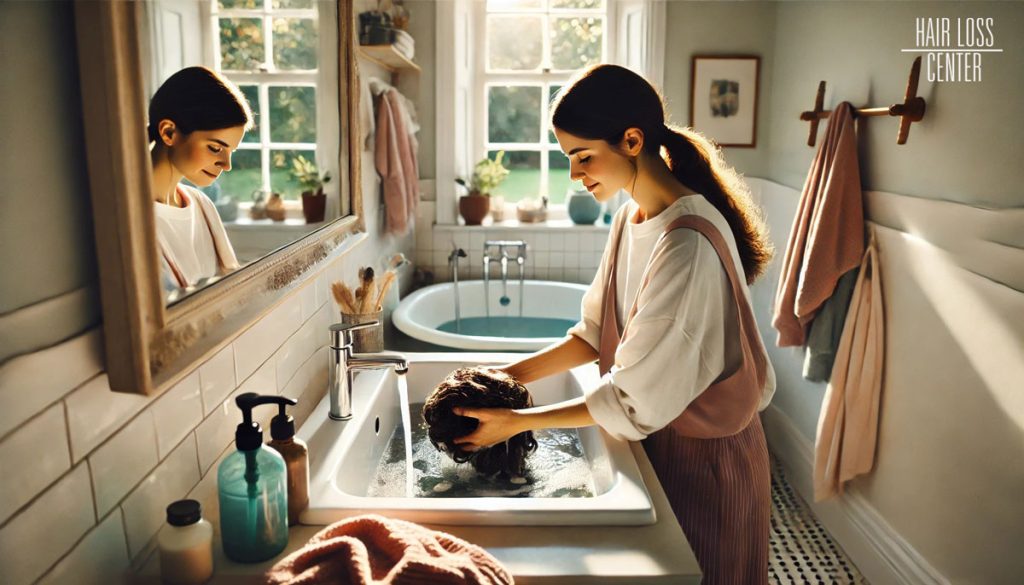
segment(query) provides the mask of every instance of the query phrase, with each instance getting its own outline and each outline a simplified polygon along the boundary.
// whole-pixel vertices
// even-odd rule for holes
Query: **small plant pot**
[[[483,220],[488,214],[490,207],[490,198],[480,194],[472,194],[459,197],[459,211],[466,225],[481,225]]]
[[[570,218],[576,225],[593,225],[601,215],[601,205],[589,192],[583,191],[572,193],[568,199],[567,207]]]
[[[302,194],[302,208],[306,223],[309,224],[318,223],[324,221],[326,197],[321,189],[317,191],[304,191]]]
[[[502,222],[505,218],[505,202],[503,196],[493,195],[490,198],[490,210],[489,212],[494,222]]]
[[[286,217],[286,210],[283,202],[279,194],[273,193],[267,203],[266,210],[267,217],[276,222],[283,222]]]

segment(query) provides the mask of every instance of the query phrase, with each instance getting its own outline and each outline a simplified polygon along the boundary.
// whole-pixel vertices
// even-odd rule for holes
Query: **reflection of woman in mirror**
[[[165,288],[188,287],[210,277],[222,275],[238,268],[239,264],[213,202],[197,188],[182,184],[183,179],[198,187],[205,187],[214,183],[221,173],[231,170],[231,154],[239,145],[246,131],[253,126],[251,109],[237,86],[206,67],[189,67],[175,73],[162,84],[150,101],[148,134],[151,146],[157,240],[163,267]]]

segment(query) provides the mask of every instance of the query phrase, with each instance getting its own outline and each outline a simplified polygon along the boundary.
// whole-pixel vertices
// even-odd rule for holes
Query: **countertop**
[[[701,577],[697,561],[670,507],[642,446],[632,442],[631,447],[655,507],[657,523],[647,526],[462,526],[423,524],[429,528],[449,533],[486,549],[512,572],[517,584],[627,585],[700,583]],[[255,584],[263,582],[262,576],[275,562],[303,546],[323,526],[296,526],[291,529],[287,548],[277,558],[258,564],[240,564],[225,558],[218,533],[214,538],[215,575],[209,583],[213,585]],[[154,551],[133,578],[132,583],[159,585],[159,555]]]

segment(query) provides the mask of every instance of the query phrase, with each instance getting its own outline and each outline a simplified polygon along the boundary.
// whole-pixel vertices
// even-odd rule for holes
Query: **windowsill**
[[[257,220],[240,216],[236,220],[229,222],[224,222],[225,227],[229,229],[240,229],[245,230],[252,229],[265,230],[269,229],[283,231],[309,231],[321,227],[324,222],[312,223],[306,223],[304,218],[287,218],[283,221],[274,221],[268,218]]]
[[[565,231],[588,232],[607,232],[610,227],[599,220],[596,224],[579,225],[575,224],[569,219],[550,219],[546,221],[529,223],[521,222],[516,219],[507,219],[500,222],[494,222],[491,217],[484,218],[483,225],[447,224],[435,224],[432,228],[436,231],[479,231],[491,229],[518,229],[534,231]]]

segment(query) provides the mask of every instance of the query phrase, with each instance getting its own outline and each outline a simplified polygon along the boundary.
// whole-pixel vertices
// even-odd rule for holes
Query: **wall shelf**
[[[361,56],[386,68],[393,73],[397,73],[403,71],[413,71],[420,73],[421,69],[417,64],[407,58],[391,45],[359,45],[359,52]]]

